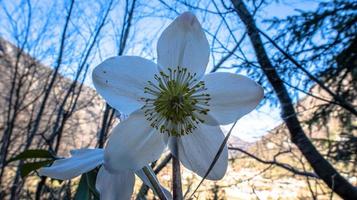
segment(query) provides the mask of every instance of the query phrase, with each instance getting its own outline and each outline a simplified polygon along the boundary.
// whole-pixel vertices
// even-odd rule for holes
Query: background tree
[[[321,1],[315,8],[299,10],[284,18],[268,18],[265,12],[271,12],[271,5],[282,5],[284,1],[279,2],[266,0],[244,1],[239,0],[225,1],[214,0],[210,1],[176,1],[160,0],[147,2],[138,0],[96,1],[90,4],[80,1],[73,1],[44,3],[27,0],[23,1],[1,1],[0,25],[7,28],[0,29],[0,64],[1,70],[0,87],[2,91],[0,101],[0,177],[2,198],[38,198],[58,199],[74,197],[73,186],[78,185],[78,181],[68,181],[55,188],[46,178],[38,179],[34,176],[21,178],[19,168],[27,162],[7,162],[23,150],[36,148],[45,149],[59,157],[67,155],[69,149],[92,146],[103,147],[111,128],[124,114],[115,111],[103,102],[89,86],[91,69],[102,60],[110,56],[138,54],[156,60],[155,46],[157,37],[168,21],[187,10],[194,12],[202,22],[211,45],[210,72],[229,71],[246,74],[265,87],[266,96],[259,111],[282,109],[281,121],[286,123],[277,127],[268,134],[253,144],[230,143],[232,172],[249,168],[259,171],[251,177],[240,178],[228,173],[223,181],[211,186],[209,182],[196,190],[199,179],[191,177],[184,181],[184,197],[194,197],[216,187],[224,189],[248,182],[252,195],[260,196],[254,178],[261,176],[274,182],[277,177],[292,177],[305,183],[309,198],[317,199],[321,196],[335,197],[334,192],[344,198],[355,198],[356,192],[355,184],[347,181],[356,178],[357,151],[356,140],[356,49],[357,3],[351,0]],[[164,155],[160,160],[151,164],[161,179],[170,172],[171,155]],[[143,185],[138,191],[138,200],[152,193]]]

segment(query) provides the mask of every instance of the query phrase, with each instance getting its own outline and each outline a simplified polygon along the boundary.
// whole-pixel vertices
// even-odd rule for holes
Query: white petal
[[[130,169],[135,171],[140,169],[147,164],[158,159],[165,148],[165,145],[161,135],[156,129],[152,128],[149,123],[146,119],[142,111],[138,111],[133,113],[124,121],[120,123],[114,128],[108,141],[108,143],[105,149],[105,165],[108,170],[118,171],[122,170],[126,170]]]
[[[135,180],[135,176],[133,172],[131,171],[127,171],[119,173],[116,173],[112,174],[109,172],[102,166],[99,171],[97,175],[96,184],[96,189],[99,191],[100,195],[100,200],[127,200],[131,199],[131,194],[132,196]]]
[[[143,183],[149,187],[154,191],[155,191],[151,183],[145,174],[143,170],[143,169],[136,171],[136,175],[143,181]],[[150,172],[154,177],[156,181],[161,187],[164,193],[167,198],[168,199],[172,199],[172,197],[171,193],[160,184],[157,178],[154,172],[150,166],[148,166],[148,168],[150,171]]]
[[[203,177],[207,171],[220,147],[220,146],[224,139],[224,135],[219,127],[220,126],[211,126],[203,124],[200,124],[192,133],[181,137],[177,139],[178,145],[178,155],[179,159],[185,167],[194,172],[200,176]],[[227,169],[228,163],[228,149],[226,145],[219,158],[210,172],[207,177],[207,179],[214,180],[219,180],[224,176]],[[173,145],[169,144],[171,152],[173,152]],[[170,138],[170,143],[175,138]]]
[[[217,126],[221,124],[210,114],[212,113],[207,113],[209,114],[198,114],[199,118],[203,120],[205,124],[212,126]]]
[[[140,108],[143,104],[140,98],[144,97],[144,88],[148,81],[154,81],[154,76],[157,72],[157,68],[156,64],[144,58],[133,56],[116,56],[118,57],[113,57],[106,60],[96,67],[93,71],[93,82],[96,89],[101,96],[106,100],[108,104],[115,108],[115,109],[128,114]]]
[[[200,77],[204,74],[209,58],[209,45],[203,29],[195,16],[191,13],[185,12],[178,17],[164,30],[159,39],[157,44],[158,62],[162,69],[172,68],[176,68],[178,66],[188,68],[190,72],[195,73]]]
[[[46,176],[62,180],[66,180],[71,179],[82,174],[91,170],[103,163],[104,157],[104,153],[103,149],[81,149],[77,150],[71,151],[72,157],[63,159],[56,160],[50,167],[44,167],[39,170],[39,174],[42,176]]]
[[[209,101],[210,107],[209,113],[221,124],[227,124],[231,123],[253,110],[259,103],[264,96],[264,92],[261,86],[252,80],[244,76],[236,74],[223,72],[216,72],[218,73],[207,74],[203,79],[205,82],[207,89],[207,93],[210,94],[211,100]]]

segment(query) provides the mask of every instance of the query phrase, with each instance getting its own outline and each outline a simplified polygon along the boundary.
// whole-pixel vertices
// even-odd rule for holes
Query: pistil
[[[203,117],[205,115],[209,112],[209,104],[210,96],[207,92],[204,82],[198,80],[195,73],[191,73],[185,68],[178,67],[174,69],[168,68],[168,74],[162,71],[155,75],[155,83],[148,81],[148,83],[144,90],[150,97],[144,98],[145,104],[142,108],[148,121],[150,121],[150,125],[158,130],[162,133],[166,133],[172,136],[182,136],[191,133],[196,128],[198,124],[204,122]]]

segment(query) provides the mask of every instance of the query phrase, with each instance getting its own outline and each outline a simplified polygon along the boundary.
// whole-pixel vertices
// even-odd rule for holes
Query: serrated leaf
[[[8,160],[8,163],[11,162],[19,160],[23,160],[33,158],[49,158],[54,159],[54,157],[48,150],[38,149],[29,149],[31,150],[27,150],[12,158]]]
[[[33,171],[45,166],[46,166],[52,163],[54,161],[52,160],[46,160],[44,161],[34,162],[30,163],[26,163],[22,165],[20,170],[21,176],[22,178],[26,176]]]

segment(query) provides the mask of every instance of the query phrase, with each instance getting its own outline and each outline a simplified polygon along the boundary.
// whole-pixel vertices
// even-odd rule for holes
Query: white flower
[[[93,70],[93,81],[97,90],[113,108],[130,115],[128,119],[122,122],[114,128],[105,149],[105,158],[108,170],[115,170],[139,169],[145,164],[158,159],[164,149],[168,145],[171,151],[177,156],[184,166],[201,176],[205,174],[225,136],[218,125],[229,124],[253,110],[263,97],[263,90],[258,84],[246,77],[237,74],[221,72],[204,75],[209,57],[209,45],[201,25],[193,14],[186,12],[175,19],[164,31],[160,37],[157,44],[158,64],[144,58],[133,56],[120,56],[107,59]],[[226,146],[207,178],[213,180],[221,179],[227,170],[228,151]],[[178,152],[173,151],[170,141],[173,137],[177,138],[178,146]]]
[[[104,153],[103,149],[79,149],[77,150],[72,150],[71,153],[72,157],[69,158],[56,160],[50,167],[44,167],[39,170],[39,175],[54,178],[61,180],[68,180],[76,177],[84,173],[88,172],[97,167],[103,164],[104,160]],[[143,182],[147,185],[152,188],[152,186],[145,174],[141,169],[135,172],[135,173],[131,170],[121,171],[122,172],[111,173],[106,170],[104,166],[101,166],[97,175],[96,184],[96,188],[100,194],[100,200],[125,200],[130,199],[132,194],[135,181],[135,175],[139,176]],[[170,193],[166,190],[162,188],[166,195],[166,196],[170,197]]]

